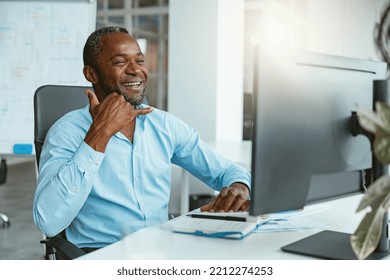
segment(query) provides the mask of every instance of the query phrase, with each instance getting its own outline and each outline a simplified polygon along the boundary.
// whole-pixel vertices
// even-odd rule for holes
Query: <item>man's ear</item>
[[[95,69],[89,66],[84,66],[83,71],[83,73],[85,77],[90,83],[95,84],[98,82],[98,78]]]

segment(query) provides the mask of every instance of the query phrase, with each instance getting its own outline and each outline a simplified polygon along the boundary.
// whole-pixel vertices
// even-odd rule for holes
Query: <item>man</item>
[[[54,124],[47,134],[40,161],[40,171],[37,189],[34,199],[34,221],[44,234],[51,237],[66,229],[66,238],[80,248],[99,248],[119,240],[122,233],[126,233],[167,221],[171,179],[171,162],[186,169],[204,182],[220,192],[216,199],[201,209],[213,212],[247,210],[249,193],[250,175],[245,169],[219,156],[204,143],[193,129],[169,113],[146,106],[142,103],[147,82],[148,72],[144,65],[144,57],[137,42],[123,27],[106,27],[92,32],[84,47],[84,67],[83,72],[87,80],[92,83],[94,92],[88,90],[89,106],[69,113]]]

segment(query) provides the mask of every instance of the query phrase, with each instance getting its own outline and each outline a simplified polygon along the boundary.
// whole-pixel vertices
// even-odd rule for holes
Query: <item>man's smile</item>
[[[141,86],[142,82],[143,81],[135,81],[137,82],[133,82],[123,83],[122,85],[129,88],[137,88]]]

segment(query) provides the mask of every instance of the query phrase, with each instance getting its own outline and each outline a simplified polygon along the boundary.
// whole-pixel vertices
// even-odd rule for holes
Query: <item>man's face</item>
[[[98,56],[96,61],[97,67],[96,72],[98,77],[98,81],[96,87],[98,91],[97,95],[101,100],[111,93],[114,92],[124,96],[126,100],[134,106],[141,104],[143,100],[148,75],[148,71],[144,66],[144,56],[142,53],[136,40],[127,34],[123,33],[111,33],[102,37],[102,51]]]

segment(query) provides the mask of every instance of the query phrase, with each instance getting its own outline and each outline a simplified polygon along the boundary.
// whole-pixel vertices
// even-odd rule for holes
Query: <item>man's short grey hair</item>
[[[126,28],[118,26],[108,26],[97,29],[92,33],[91,33],[86,42],[83,51],[83,58],[84,66],[90,66],[94,68],[96,68],[96,61],[97,57],[100,53],[102,50],[102,46],[101,39],[104,35],[112,33],[124,33],[129,34],[128,30]]]

